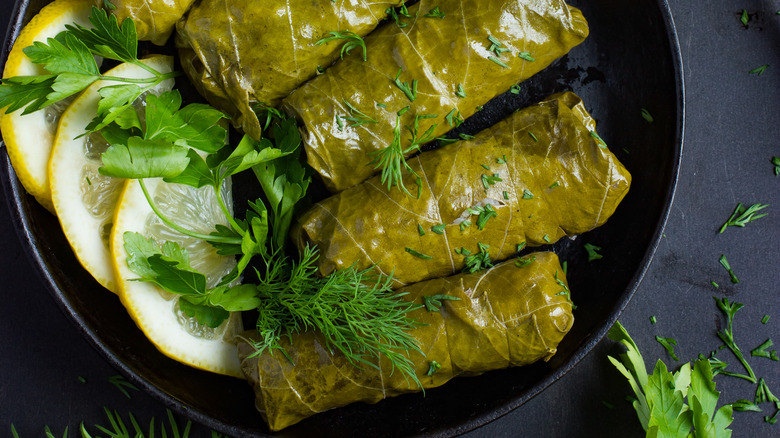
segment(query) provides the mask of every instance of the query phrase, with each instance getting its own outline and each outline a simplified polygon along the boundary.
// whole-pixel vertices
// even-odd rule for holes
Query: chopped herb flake
[[[526,245],[526,241],[524,241],[517,245],[516,251],[518,252],[518,253],[522,251],[525,247]]]
[[[460,224],[459,223],[460,231],[464,231],[466,228],[470,227],[471,223],[469,220],[464,220]]]
[[[524,189],[522,198],[525,199],[533,199],[534,197],[533,193],[527,189]]]
[[[780,360],[780,358],[778,358],[776,350],[766,350],[771,347],[772,347],[773,343],[772,339],[768,339],[755,349],[751,351],[751,356],[764,357],[776,361]]]
[[[497,159],[497,164],[506,164],[508,161],[506,155],[504,154],[503,156]]]
[[[444,233],[446,226],[445,224],[438,224],[440,225],[436,225],[431,228],[431,231],[437,234],[444,234]]]
[[[769,321],[770,317],[769,315],[764,315],[761,321],[762,324],[765,324]]]
[[[481,243],[478,243],[479,252],[475,254],[467,256],[464,260],[465,263],[464,272],[468,272],[473,273],[493,266],[489,257],[488,246]]]
[[[510,87],[510,92],[513,94],[519,95],[521,91],[521,89],[519,85],[515,84]]]
[[[543,236],[543,240],[548,243],[552,242],[551,241],[550,237],[546,234]]]
[[[407,82],[401,82],[399,78],[402,71],[400,67],[394,80],[395,85],[402,91],[411,102],[414,102],[417,96],[417,80],[415,79],[413,80],[411,85]]]
[[[481,164],[482,167],[487,170],[490,170],[490,167],[485,164]]]
[[[440,11],[439,6],[435,6],[437,7],[432,8],[428,13],[424,15],[424,17],[433,18],[444,18],[445,14]]]
[[[508,65],[501,61],[497,58],[493,56],[489,56],[488,59],[493,62],[499,65],[500,66],[508,69],[509,67]]]
[[[749,16],[746,10],[744,9],[743,9],[740,16],[740,22],[741,22],[743,26],[747,27],[747,25],[749,21]]]
[[[487,222],[490,218],[498,216],[497,211],[491,206],[493,205],[488,204],[482,210],[479,214],[477,221],[477,226],[479,230],[483,230]]]
[[[413,249],[407,247],[406,246],[405,251],[416,257],[423,259],[432,259],[432,257],[428,255],[419,252]]]
[[[351,31],[348,30],[344,31],[332,31],[327,33],[332,36],[323,38],[316,42],[315,45],[319,45],[336,40],[345,40],[345,42],[341,49],[340,57],[343,59],[345,55],[349,55],[351,50],[358,47],[362,48],[363,56],[363,61],[367,61],[367,48],[363,39],[363,38]]]
[[[652,316],[648,319],[650,319],[651,324],[656,324],[657,322],[656,316]]]
[[[590,135],[597,140],[599,147],[603,148],[607,148],[607,146],[604,140],[594,131],[590,131]]]
[[[654,119],[647,109],[643,108],[641,110],[641,115],[644,120],[648,123],[653,123],[654,121]]]
[[[509,196],[507,192],[508,191],[502,191],[503,197],[505,200],[509,200]]]
[[[459,111],[454,107],[445,117],[445,119],[450,126],[451,127],[457,127],[461,125],[464,121],[461,116]]]
[[[456,92],[455,93],[457,97],[463,98],[467,97],[467,95],[464,90],[462,84],[459,83],[457,86]]]
[[[435,361],[431,361],[429,364],[429,368],[427,372],[427,376],[431,376],[437,372],[442,367],[439,363]]]
[[[559,186],[559,182],[557,181],[553,183],[547,188],[551,189],[555,188]]]
[[[584,247],[587,252],[589,262],[604,258],[596,251],[599,251],[603,248],[590,244],[591,243],[586,243],[585,242]]]
[[[677,342],[675,339],[666,337],[655,336],[656,341],[660,343],[666,350],[673,360],[679,361],[679,359],[674,352],[674,346],[677,346]]]
[[[731,282],[735,284],[740,282],[739,281],[731,267],[725,256],[726,255],[721,255],[719,259],[720,264],[726,269],[729,274]]]
[[[537,258],[534,256],[525,256],[527,257],[522,257],[515,261],[515,266],[519,267],[520,268],[527,266],[534,262]]]
[[[519,54],[518,52],[518,57],[523,59],[527,61],[534,62],[535,60],[531,55],[529,52],[520,52]]]
[[[424,236],[425,234],[425,232],[423,228],[419,223],[418,225],[418,233],[420,236]]]
[[[749,71],[749,74],[755,74],[759,76],[763,74],[764,72],[769,66],[767,63]]]
[[[537,137],[533,133],[529,131],[530,132],[528,132],[532,139],[536,142],[538,142],[539,141]]]
[[[563,261],[561,265],[562,265],[562,268],[564,275],[568,275],[568,263],[567,261]]]
[[[780,176],[780,157],[777,157],[773,156],[771,160],[771,162],[774,166],[774,172],[775,176]]]
[[[435,312],[439,311],[442,305],[442,300],[446,300],[455,301],[460,300],[460,298],[441,294],[426,296],[422,296],[423,303],[427,311],[431,312]]]
[[[558,271],[555,271],[554,275],[554,279],[555,279],[557,284],[563,288],[563,290],[555,294],[556,296],[561,295],[567,296],[567,300],[571,303],[573,309],[576,309],[577,307],[578,306],[574,305],[571,299],[571,295],[570,291],[568,287],[558,276]]]
[[[474,138],[474,136],[463,133],[459,133],[459,137],[463,140],[470,140]]]
[[[717,289],[718,287],[719,289],[719,284],[717,282],[713,281],[712,281],[709,283]]]
[[[761,218],[767,216],[767,213],[756,215],[757,212],[769,206],[770,205],[763,205],[759,203],[754,204],[747,208],[744,208],[742,203],[738,203],[738,204],[730,217],[722,226],[719,231],[719,233],[723,233],[727,227],[732,226],[743,227],[748,223]]]
[[[494,176],[490,176],[483,174],[482,173],[481,178],[482,184],[486,191],[488,190],[490,186],[494,185],[497,182],[502,182],[503,180],[496,174],[492,175]]]

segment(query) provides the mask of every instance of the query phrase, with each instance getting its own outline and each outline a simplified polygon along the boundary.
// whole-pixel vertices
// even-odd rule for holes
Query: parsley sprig
[[[162,73],[140,61],[137,56],[137,36],[134,21],[126,19],[120,24],[115,16],[93,6],[89,19],[94,28],[86,28],[78,24],[66,25],[67,30],[44,42],[37,42],[23,50],[33,63],[42,65],[50,74],[34,76],[19,76],[2,79],[0,87],[0,108],[7,106],[6,114],[24,108],[22,114],[29,114],[81,92],[90,85],[99,81],[114,81],[123,83],[102,88],[98,114],[89,127],[90,131],[98,130],[132,110],[131,104],[140,96],[163,81],[178,76],[178,72]],[[95,56],[122,62],[132,63],[149,72],[152,76],[148,78],[129,78],[106,76],[100,73]]]

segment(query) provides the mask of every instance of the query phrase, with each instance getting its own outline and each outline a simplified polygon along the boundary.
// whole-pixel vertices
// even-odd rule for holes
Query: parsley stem
[[[143,179],[137,179],[147,201],[154,212],[160,219],[164,223],[172,229],[187,236],[211,242],[227,243],[239,245],[241,244],[241,239],[222,236],[209,235],[200,233],[180,227],[174,223],[161,212],[153,201],[150,195]]]
[[[130,78],[110,76],[102,76],[98,79],[100,80],[122,82],[126,83],[141,84],[158,84],[163,81],[167,79],[171,79],[179,76],[181,74],[178,72],[172,72],[164,74],[157,73],[156,77],[148,78]]]
[[[245,232],[239,225],[228,209],[224,202],[223,197],[221,194],[221,188],[224,180],[217,185],[213,186],[216,198],[217,198],[219,206],[232,228],[236,232],[243,237]]]

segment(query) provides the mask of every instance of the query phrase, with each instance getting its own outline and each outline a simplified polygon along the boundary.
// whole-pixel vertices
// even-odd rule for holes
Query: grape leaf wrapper
[[[199,2],[177,26],[177,44],[184,71],[198,90],[214,106],[232,115],[234,124],[256,139],[260,139],[261,127],[253,108],[257,104],[275,106],[296,87],[316,75],[318,67],[326,68],[339,58],[341,48],[345,41],[338,39],[317,45],[318,41],[328,36],[329,32],[348,30],[361,37],[370,33],[385,16],[386,9],[399,5],[398,0],[336,2],[301,0],[204,0]],[[354,58],[362,62],[362,51],[358,49],[344,58]]]
[[[393,144],[396,112],[409,104],[412,108],[401,116],[400,126],[413,126],[416,115],[437,115],[422,126],[437,123],[431,135],[438,138],[476,112],[478,107],[541,70],[584,40],[588,34],[587,24],[580,11],[567,5],[561,0],[534,2],[518,0],[423,0],[409,8],[408,26],[384,26],[365,39],[368,52],[367,63],[356,56],[346,57],[318,77],[303,85],[284,100],[282,109],[299,119],[304,128],[304,141],[309,164],[319,173],[331,191],[338,191],[363,181],[375,172],[370,154]],[[347,101],[368,117],[378,122],[352,126],[344,123],[340,117],[351,114]],[[444,19],[433,19],[422,16],[436,5],[447,15]],[[408,137],[404,131],[401,150],[409,146]],[[529,52],[535,60],[529,61],[517,55]],[[464,90],[466,97],[456,95],[458,84]],[[401,89],[405,82],[410,90]],[[413,101],[408,96],[417,94]]]
[[[397,286],[453,274],[464,270],[466,253],[456,254],[455,249],[464,248],[471,253],[480,252],[480,244],[486,247],[491,261],[503,260],[515,254],[517,245],[523,241],[532,246],[551,244],[563,237],[581,234],[605,223],[629,190],[631,176],[613,154],[589,134],[595,127],[581,100],[572,93],[562,93],[521,111],[478,134],[473,140],[454,143],[411,159],[408,163],[421,178],[420,199],[395,190],[388,192],[377,176],[318,203],[300,217],[292,232],[299,248],[316,245],[320,252],[318,266],[322,275],[357,264],[358,270],[376,264],[383,273],[394,272]],[[487,204],[497,213],[480,230],[475,223]],[[416,223],[427,229],[444,224],[442,233],[418,234]],[[432,256],[424,260],[409,254],[404,247]],[[405,183],[409,187],[415,184],[413,175],[407,175]],[[533,198],[523,199],[524,189],[534,193]],[[506,164],[494,164],[497,158],[506,156]],[[535,141],[527,133],[532,131],[539,141]],[[480,164],[491,163],[488,171]],[[465,226],[469,220],[476,225]]]
[[[109,0],[114,7],[109,7],[109,11],[116,15],[120,23],[127,18],[132,19],[135,23],[138,40],[150,41],[157,45],[164,45],[174,30],[176,23],[188,10],[195,0]]]
[[[562,271],[557,256],[552,252],[535,253],[536,262],[520,268],[509,262],[480,273],[458,275],[419,283],[399,291],[407,293],[402,298],[420,304],[423,296],[445,294],[459,299],[442,301],[441,311],[431,312],[421,307],[407,315],[423,324],[409,332],[417,340],[423,355],[416,351],[406,352],[415,365],[415,373],[425,389],[442,385],[454,377],[478,375],[490,370],[526,365],[541,360],[549,360],[556,352],[557,345],[573,325],[572,305],[559,293],[560,287],[553,274]],[[292,362],[281,351],[272,349],[250,358],[255,349],[247,339],[240,340],[238,347],[243,370],[255,391],[256,406],[273,431],[282,429],[318,412],[360,401],[374,403],[384,398],[422,390],[407,376],[392,368],[384,356],[375,368],[363,365],[358,369],[341,354],[329,355],[321,337],[310,331],[282,337],[282,345]],[[436,373],[428,374],[431,360],[442,366]],[[245,332],[245,336],[251,340],[255,333]]]

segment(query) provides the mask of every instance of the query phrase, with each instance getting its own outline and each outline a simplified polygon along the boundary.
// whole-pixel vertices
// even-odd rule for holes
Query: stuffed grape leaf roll
[[[602,225],[611,215],[628,191],[631,178],[629,173],[595,133],[595,124],[577,95],[567,92],[552,96],[538,104],[514,113],[510,117],[479,133],[472,140],[457,142],[410,159],[409,164],[421,178],[419,198],[394,190],[388,192],[377,176],[315,204],[298,219],[293,231],[297,247],[316,246],[320,252],[318,267],[322,275],[357,264],[360,270],[376,264],[384,274],[393,273],[398,286],[457,273],[481,260],[503,260],[516,253],[518,245],[536,246],[553,243],[564,236],[577,235]],[[407,174],[406,185],[414,184],[412,176]]]
[[[492,370],[529,364],[553,356],[560,341],[570,329],[574,321],[567,283],[556,254],[549,252],[541,252],[503,263],[485,271],[436,279],[412,285],[401,290],[404,299],[421,304],[428,298],[444,295],[448,297],[432,308],[421,307],[408,315],[424,324],[410,331],[423,354],[415,351],[408,353],[415,366],[415,372],[424,388],[433,388],[442,385],[454,377],[476,375]],[[421,390],[416,383],[397,370],[393,371],[386,359],[378,361],[378,369],[367,366],[357,368],[342,355],[330,353],[321,336],[309,331],[282,338],[289,361],[279,350],[269,350],[253,357],[252,339],[256,334],[248,332],[238,346],[243,371],[255,391],[257,408],[272,430],[279,430],[316,413],[358,401],[375,403],[384,398]]]
[[[386,10],[400,4],[399,0],[339,0],[335,1],[287,0],[201,0],[177,26],[177,43],[183,68],[194,85],[213,105],[233,116],[235,125],[257,139],[260,135],[260,124],[252,108],[258,104],[276,107],[282,98],[303,82],[315,76],[319,67],[326,68],[340,56],[342,45],[355,39],[334,39],[317,45],[321,39],[332,37],[331,32],[351,33],[361,37],[371,32],[386,15]],[[362,47],[355,47],[345,59],[354,58],[362,62],[363,58]]]
[[[117,16],[120,23],[127,18],[131,18],[135,23],[138,39],[150,41],[158,45],[164,45],[173,32],[176,23],[188,10],[195,0],[109,0],[114,7],[109,7],[111,12]]]
[[[417,117],[421,117],[418,141],[429,127],[435,125],[428,141],[445,133],[476,112],[479,106],[543,69],[585,39],[588,34],[587,23],[579,10],[569,7],[561,0],[423,0],[408,9],[411,18],[400,17],[404,27],[393,24],[380,28],[367,37],[368,61],[350,57],[328,69],[327,73],[306,83],[284,100],[282,108],[301,122],[308,162],[321,176],[330,191],[339,191],[361,182],[376,171],[371,153],[390,147],[405,151],[414,142],[407,137],[404,126],[413,126]],[[431,17],[427,12],[437,6],[444,18]],[[399,139],[395,129],[400,127],[403,132]]]

